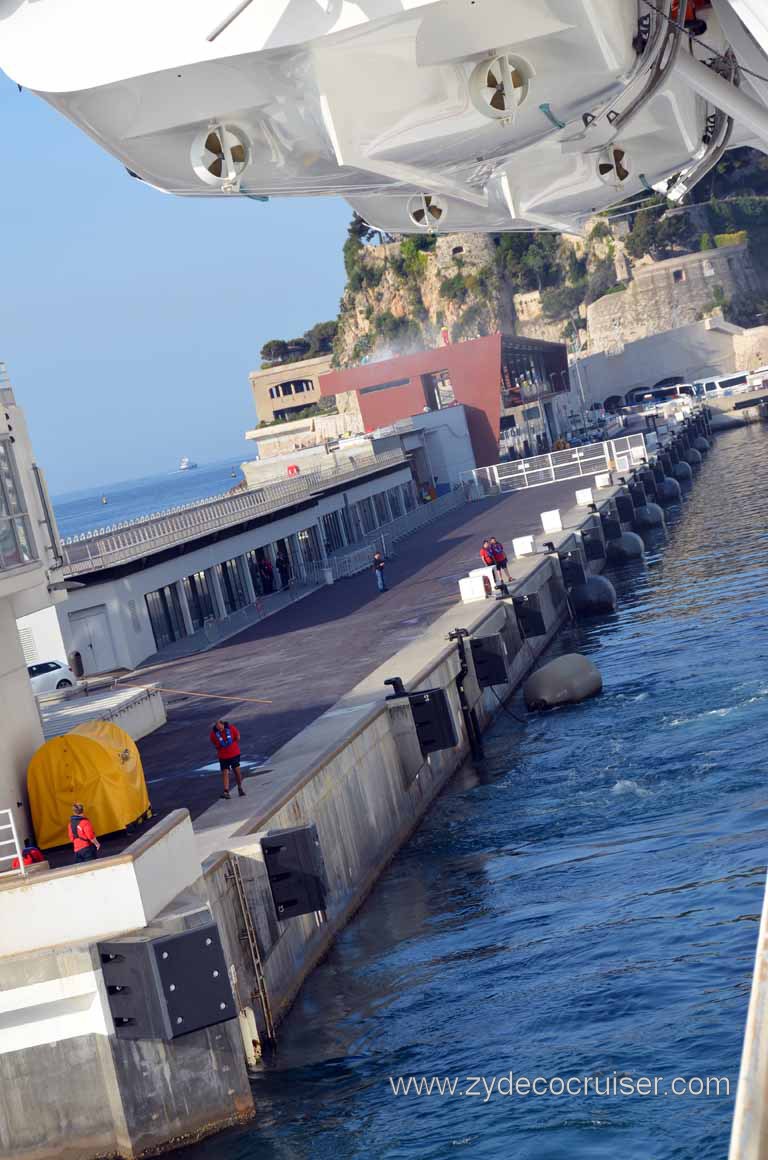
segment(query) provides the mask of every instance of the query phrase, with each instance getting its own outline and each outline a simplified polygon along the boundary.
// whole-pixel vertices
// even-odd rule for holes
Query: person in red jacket
[[[490,540],[484,540],[479,554],[483,563],[486,567],[495,567],[495,560],[490,545]]]
[[[502,543],[498,541],[495,537],[491,537],[489,543],[490,549],[499,580],[509,582],[511,579],[508,567],[508,559]]]
[[[240,767],[241,752],[240,747],[240,735],[237,727],[226,721],[219,720],[214,723],[210,735],[210,739],[217,752],[223,779],[223,792],[221,796],[225,799],[230,799],[230,769],[234,774],[240,796],[245,796]]]
[[[22,852],[22,861],[24,866],[28,866],[36,863],[40,863],[45,861],[43,854],[30,837],[24,839],[24,846]],[[15,857],[12,862],[11,869],[20,869],[20,862],[18,857]]]
[[[72,814],[68,828],[69,838],[73,845],[76,862],[85,862],[95,859],[100,849],[100,844],[96,836],[90,821],[85,815],[84,805],[75,802],[72,807]]]

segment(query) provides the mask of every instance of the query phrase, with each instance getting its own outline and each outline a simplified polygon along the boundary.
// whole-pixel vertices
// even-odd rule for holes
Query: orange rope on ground
[[[236,703],[272,704],[271,700],[247,698],[230,693],[224,694],[208,694],[161,687],[154,684],[148,685],[129,684],[119,681],[115,683],[121,687],[148,690],[154,690],[163,693],[175,694],[208,699],[223,699],[238,702]]]

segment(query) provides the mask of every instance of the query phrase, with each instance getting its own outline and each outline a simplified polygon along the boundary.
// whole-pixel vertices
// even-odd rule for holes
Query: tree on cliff
[[[267,341],[260,350],[263,368],[317,357],[330,352],[338,326],[338,320],[330,320],[317,323],[301,336],[290,340],[274,339]]]

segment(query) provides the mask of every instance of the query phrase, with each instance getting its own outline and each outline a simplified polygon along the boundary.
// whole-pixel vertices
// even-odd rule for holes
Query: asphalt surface
[[[480,567],[479,550],[483,539],[494,534],[509,548],[514,537],[541,531],[540,512],[555,508],[572,509],[578,479],[467,505],[402,541],[386,569],[387,592],[379,593],[373,573],[367,571],[319,590],[211,650],[134,673],[127,681],[156,681],[161,687],[209,696],[165,694],[169,723],[139,744],[155,816],[160,818],[173,809],[186,806],[196,818],[219,797],[222,782],[209,736],[212,722],[221,716],[240,728],[243,762],[262,763],[380,664],[416,637],[450,606],[458,604],[458,581],[471,568]],[[270,700],[269,704],[252,703],[258,699]]]

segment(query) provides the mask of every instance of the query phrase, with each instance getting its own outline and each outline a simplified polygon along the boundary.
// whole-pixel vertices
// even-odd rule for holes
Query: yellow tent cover
[[[37,750],[28,767],[27,782],[30,805],[36,838],[40,847],[48,848],[68,843],[67,829],[74,802],[81,802],[98,836],[123,829],[146,813],[150,806],[140,755],[132,738],[112,722],[95,720],[76,726],[68,734],[51,739]]]

